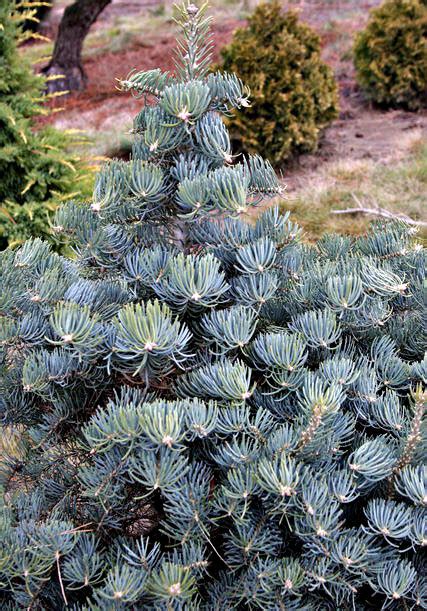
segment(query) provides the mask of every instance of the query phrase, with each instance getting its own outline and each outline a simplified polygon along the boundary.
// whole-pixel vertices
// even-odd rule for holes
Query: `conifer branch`
[[[412,408],[413,416],[411,420],[410,427],[400,458],[393,470],[394,474],[398,473],[405,467],[411,463],[416,449],[422,438],[421,431],[422,426],[427,404],[427,391],[419,384],[415,390],[411,394],[414,404]]]

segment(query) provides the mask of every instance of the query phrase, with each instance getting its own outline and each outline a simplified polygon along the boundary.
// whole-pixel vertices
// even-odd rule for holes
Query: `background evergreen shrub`
[[[400,106],[414,110],[426,104],[427,100],[427,3],[420,0],[387,0],[378,8],[373,10],[367,26],[356,38],[354,50],[354,58],[358,81],[369,97],[378,104],[389,106]]]
[[[259,5],[248,21],[247,27],[238,29],[235,33],[232,42],[221,51],[223,69],[237,74],[251,90],[251,106],[234,113],[227,121],[232,137],[239,149],[252,153],[258,153],[268,157],[275,164],[280,164],[291,155],[316,150],[321,131],[337,116],[338,102],[337,88],[332,71],[320,58],[320,40],[316,33],[307,25],[299,22],[296,12],[283,12],[280,3],[275,0]]]
[[[23,12],[26,18],[22,25],[22,29],[25,31],[38,32],[43,21],[47,19],[52,9],[52,3],[47,1],[31,1],[29,2],[20,2],[16,5],[16,9],[21,12]]]
[[[22,26],[28,15],[35,11],[28,3],[18,3],[8,0],[0,0],[0,208],[0,248],[4,248],[7,243],[18,243],[31,236],[50,234],[49,216],[63,197],[79,191],[79,180],[82,176],[76,157],[67,152],[66,146],[70,144],[70,138],[49,126],[36,132],[33,125],[35,117],[48,111],[42,106],[44,79],[34,74],[26,61],[18,54],[17,43],[28,35],[22,33]]]
[[[40,238],[1,254],[0,339],[0,405],[3,423],[24,430],[20,446],[2,464],[0,598],[2,608],[97,610],[114,609],[306,609],[425,608],[421,549],[425,542],[425,398],[426,364],[422,317],[423,251],[404,225],[377,226],[371,234],[355,239],[328,235],[314,246],[301,243],[301,231],[276,209],[269,209],[251,226],[240,217],[263,197],[282,192],[270,165],[256,155],[234,164],[228,134],[218,114],[246,104],[246,91],[237,76],[206,72],[209,63],[208,20],[191,4],[181,9],[182,38],[175,77],[159,70],[133,73],[121,83],[124,89],[158,98],[155,105],[143,105],[133,124],[136,135],[131,162],[109,162],[98,176],[91,204],[69,203],[56,214],[55,231],[69,236],[77,256],[71,260],[54,253]]]

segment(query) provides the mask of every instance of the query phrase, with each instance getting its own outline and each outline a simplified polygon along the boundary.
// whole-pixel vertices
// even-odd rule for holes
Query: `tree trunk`
[[[51,61],[43,71],[47,76],[62,75],[64,77],[48,81],[47,88],[49,93],[61,91],[71,91],[85,89],[87,78],[82,67],[81,56],[84,40],[91,26],[111,0],[77,0],[65,9],[59,28]]]

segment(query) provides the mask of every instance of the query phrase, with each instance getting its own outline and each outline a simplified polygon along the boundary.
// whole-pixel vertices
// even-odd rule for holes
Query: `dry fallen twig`
[[[358,213],[375,215],[390,219],[400,220],[410,225],[423,226],[427,226],[427,222],[415,220],[402,213],[393,213],[386,209],[380,207],[372,208],[364,206],[360,200],[358,199],[356,195],[352,194],[353,198],[357,204],[357,207],[352,208],[331,210],[331,214],[356,214]]]

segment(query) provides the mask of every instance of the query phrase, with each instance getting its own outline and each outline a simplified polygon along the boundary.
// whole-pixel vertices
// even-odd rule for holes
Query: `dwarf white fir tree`
[[[68,237],[76,253],[70,260],[54,253],[48,244],[36,239],[1,255],[0,340],[0,404],[6,435],[14,426],[21,436],[12,456],[2,458],[2,501],[0,581],[1,609],[146,610],[283,609],[290,610],[426,608],[421,550],[425,543],[426,498],[423,438],[426,366],[422,318],[423,251],[404,225],[376,226],[369,235],[356,239],[328,235],[315,245],[303,245],[299,229],[272,207],[251,224],[245,214],[265,196],[280,195],[282,189],[269,163],[258,157],[234,158],[221,115],[248,104],[248,92],[236,76],[209,72],[210,55],[209,22],[203,9],[187,4],[180,9],[180,38],[175,75],[155,70],[131,74],[121,85],[141,98],[141,110],[134,122],[135,142],[131,161],[111,161],[99,174],[91,204],[68,204],[56,214],[55,231]]]

